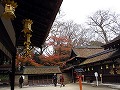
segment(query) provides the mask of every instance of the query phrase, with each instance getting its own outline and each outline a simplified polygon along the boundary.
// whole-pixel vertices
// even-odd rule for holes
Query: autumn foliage
[[[66,60],[69,58],[71,50],[71,45],[69,44],[69,40],[65,37],[58,37],[52,36],[50,41],[48,42],[50,43],[47,43],[48,46],[52,46],[53,48],[53,53],[51,56],[50,54],[46,55],[42,54],[43,55],[33,54],[32,52],[31,57],[24,57],[19,54],[16,56],[16,66],[20,66],[18,65],[23,66],[58,66],[63,67],[63,64],[64,66]]]
[[[35,60],[31,59],[33,58],[28,57],[24,58],[23,56],[17,55],[16,58],[16,64],[17,68],[20,64],[20,66],[41,66],[41,64],[36,63]]]
[[[52,66],[58,66],[62,67],[67,59],[69,58],[71,50],[70,40],[66,37],[65,36],[63,37],[64,36],[61,37],[51,36],[49,42],[46,44],[53,47],[53,53],[54,54],[50,55],[49,54],[45,56],[41,55],[39,57],[41,61],[42,59],[44,63],[43,64],[43,65]]]

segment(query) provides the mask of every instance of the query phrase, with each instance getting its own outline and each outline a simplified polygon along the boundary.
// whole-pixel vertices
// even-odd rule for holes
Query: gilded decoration
[[[15,15],[14,11],[15,13],[15,8],[18,6],[17,3],[16,3],[12,0],[3,0],[2,3],[5,9],[3,14],[1,15],[7,19],[12,19],[12,20],[17,17]]]

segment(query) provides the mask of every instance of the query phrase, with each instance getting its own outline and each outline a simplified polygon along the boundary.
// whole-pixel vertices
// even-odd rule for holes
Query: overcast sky
[[[86,22],[86,20],[88,16],[93,14],[94,13],[98,10],[110,10],[115,12],[119,14],[120,14],[120,0],[63,0],[63,2],[61,6],[62,13],[63,11],[65,14],[64,19],[67,20],[72,20],[77,23],[81,24],[85,22]]]

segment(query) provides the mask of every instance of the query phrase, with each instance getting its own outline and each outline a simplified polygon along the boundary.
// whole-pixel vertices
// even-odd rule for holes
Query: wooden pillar
[[[38,81],[37,79],[37,84],[39,84],[39,76],[37,74]]]
[[[33,86],[35,84],[34,81],[34,75],[33,78]]]
[[[74,66],[72,69],[72,81],[74,84],[74,74],[73,76],[74,72]]]
[[[102,74],[100,74],[101,82],[102,85]]]
[[[15,64],[16,54],[16,50],[14,54],[13,53],[12,62],[12,70],[10,75],[11,79],[11,83],[10,81],[11,85],[10,83],[11,87],[11,90],[14,90],[15,80]]]
[[[47,77],[47,85],[49,83],[48,78],[48,74]]]

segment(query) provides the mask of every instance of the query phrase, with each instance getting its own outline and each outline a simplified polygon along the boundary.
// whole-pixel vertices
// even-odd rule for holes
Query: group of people
[[[61,86],[60,84],[60,87],[65,86],[64,83],[64,77],[62,73],[59,78]],[[57,75],[55,73],[53,77],[53,81],[55,88],[57,85]]]
[[[60,87],[65,86],[64,83],[64,77],[62,73],[59,78],[61,86],[60,84]],[[53,81],[55,88],[57,85],[57,75],[55,73],[53,76]],[[20,76],[19,81],[19,87],[22,88],[24,79],[23,80],[23,76]]]

